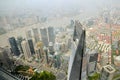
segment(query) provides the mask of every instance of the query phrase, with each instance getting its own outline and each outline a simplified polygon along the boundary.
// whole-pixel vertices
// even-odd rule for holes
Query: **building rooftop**
[[[7,71],[2,68],[0,68],[0,80],[22,80],[18,78]]]
[[[114,73],[116,71],[115,68],[114,69],[111,65],[108,65],[103,67],[104,68],[106,72],[110,73]]]

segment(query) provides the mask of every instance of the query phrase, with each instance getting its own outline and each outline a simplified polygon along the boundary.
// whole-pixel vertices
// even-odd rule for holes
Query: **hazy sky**
[[[105,3],[107,4],[107,2],[110,3],[110,0],[0,0],[0,9],[7,9],[12,8],[10,9],[19,8],[41,8],[52,7],[50,8],[59,7],[71,7],[69,6],[73,7],[77,7],[80,6],[87,7],[98,6],[102,4],[106,4]]]
[[[74,8],[74,9],[78,8],[76,9],[83,8],[87,10],[90,10],[98,8],[104,6],[108,5],[112,5],[116,3],[114,2],[119,3],[120,3],[120,0],[0,0],[0,10],[5,11],[16,10],[29,9],[33,9],[46,10],[51,11],[49,10],[56,9],[64,9],[62,10],[66,9],[70,9]]]

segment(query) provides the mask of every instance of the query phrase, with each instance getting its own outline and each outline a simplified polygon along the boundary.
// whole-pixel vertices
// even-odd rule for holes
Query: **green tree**
[[[118,80],[120,78],[120,74],[116,74],[116,76],[115,74],[112,80]]]
[[[92,76],[88,76],[88,80],[99,80],[100,76],[100,74],[96,72],[96,74],[95,72]]]
[[[56,78],[54,74],[50,72],[46,71],[43,71],[39,73],[35,72],[35,73],[31,79],[29,80],[56,80]]]
[[[31,67],[27,66],[20,65],[15,68],[15,72],[22,71],[26,71]]]

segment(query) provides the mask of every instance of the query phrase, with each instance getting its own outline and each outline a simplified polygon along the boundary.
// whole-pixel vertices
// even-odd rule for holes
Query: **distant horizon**
[[[49,13],[47,14],[54,12],[60,13],[58,12],[60,11],[64,11],[68,12],[73,10],[74,13],[75,11],[83,9],[89,12],[95,11],[99,11],[99,9],[106,7],[110,8],[110,6],[114,6],[119,4],[120,2],[119,0],[50,0],[52,1],[48,0],[0,0],[0,15],[4,14],[8,14],[14,12],[19,13],[23,12],[27,10],[30,11],[28,10],[34,11],[43,12],[43,14],[45,13]]]

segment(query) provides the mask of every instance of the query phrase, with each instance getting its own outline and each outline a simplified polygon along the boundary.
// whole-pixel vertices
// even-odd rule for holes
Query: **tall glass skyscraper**
[[[55,37],[54,28],[52,27],[48,27],[48,30],[49,42],[53,42],[54,44],[55,40]]]
[[[27,30],[26,33],[26,38],[28,39],[32,39],[32,31],[31,30]]]
[[[32,31],[33,31],[33,35],[35,40],[35,44],[36,43],[40,41],[39,35],[38,28],[33,28]]]
[[[48,44],[48,38],[47,29],[45,28],[41,28],[40,30],[42,42],[43,42],[44,46],[48,47],[49,42]]]
[[[34,46],[33,43],[32,39],[29,39],[28,42],[30,50],[30,51],[32,55],[35,54]]]
[[[26,60],[29,60],[31,56],[30,48],[28,42],[24,40],[24,42],[23,40],[21,44],[22,46],[23,52]]]
[[[13,53],[14,53],[15,56],[19,56],[20,55],[20,51],[19,51],[17,43],[14,37],[10,37],[12,38],[9,38],[9,42]]]
[[[87,62],[87,55],[85,53],[85,30],[83,29],[81,24],[77,21],[75,21],[74,33],[73,37],[72,48],[72,53],[70,57],[70,59],[68,71],[68,80],[86,80],[86,76]]]

